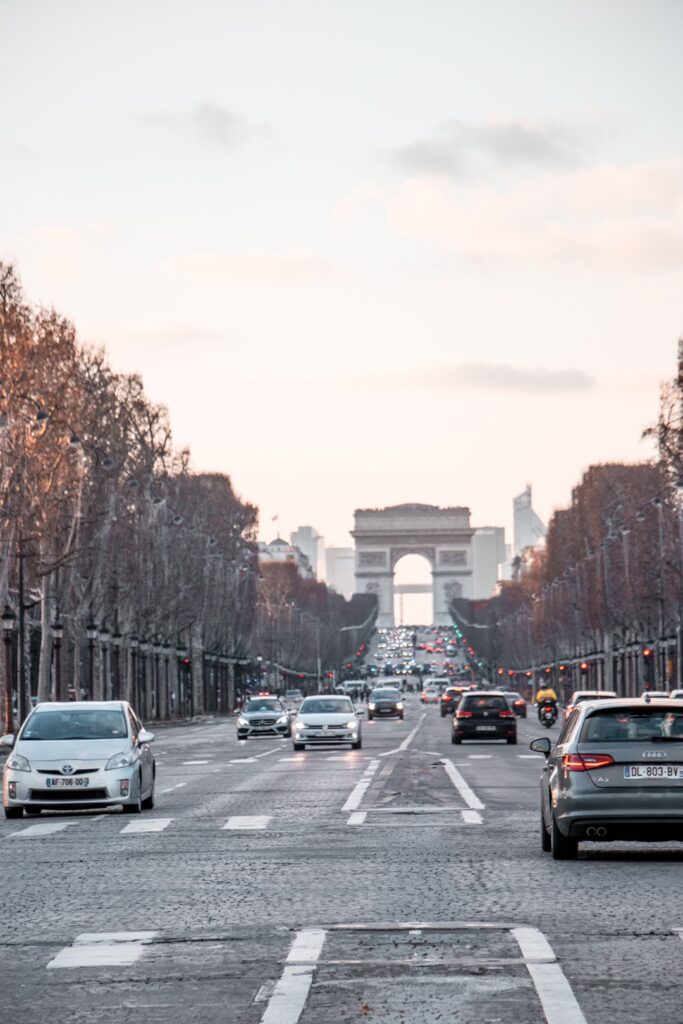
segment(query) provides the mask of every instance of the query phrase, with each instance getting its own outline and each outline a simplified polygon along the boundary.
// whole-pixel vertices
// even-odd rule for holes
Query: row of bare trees
[[[26,715],[33,695],[42,700],[83,696],[136,698],[147,717],[225,709],[234,703],[235,672],[255,658],[263,638],[283,631],[280,609],[276,612],[256,558],[257,509],[237,496],[227,475],[192,473],[188,452],[175,449],[166,410],[148,400],[139,376],[114,372],[103,353],[80,345],[72,324],[52,310],[35,308],[26,301],[14,266],[0,263],[0,591],[9,675],[5,687],[5,725]],[[343,612],[323,584],[315,600],[291,590],[299,624],[276,655],[294,668],[330,658],[328,634],[343,627]]]
[[[645,432],[658,440],[659,458],[651,463],[593,465],[574,490],[570,507],[553,513],[544,547],[527,552],[516,580],[501,584],[498,595],[489,602],[454,605],[456,619],[469,626],[469,634],[493,673],[552,674],[573,684],[596,683],[635,693],[645,682],[672,687],[681,677],[681,631],[683,622],[683,374],[679,361],[679,376],[663,389],[658,425]]]

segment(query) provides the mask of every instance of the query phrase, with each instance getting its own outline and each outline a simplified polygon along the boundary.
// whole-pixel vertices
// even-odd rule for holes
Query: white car
[[[293,747],[294,751],[301,751],[308,745],[349,743],[353,749],[360,749],[362,745],[361,724],[350,697],[320,694],[315,696],[307,697],[300,706],[298,714],[292,725]]]

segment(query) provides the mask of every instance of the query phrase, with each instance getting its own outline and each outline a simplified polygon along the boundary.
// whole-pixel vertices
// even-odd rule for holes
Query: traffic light
[[[647,645],[643,647],[642,653],[644,665],[644,680],[647,685],[651,685],[654,681],[654,666],[653,649]]]

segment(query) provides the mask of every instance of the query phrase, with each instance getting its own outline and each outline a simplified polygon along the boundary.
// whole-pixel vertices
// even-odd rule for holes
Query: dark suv
[[[499,691],[469,693],[462,697],[453,717],[451,737],[451,743],[460,744],[463,739],[505,739],[508,744],[517,744],[517,727],[515,714],[510,708],[504,694]]]

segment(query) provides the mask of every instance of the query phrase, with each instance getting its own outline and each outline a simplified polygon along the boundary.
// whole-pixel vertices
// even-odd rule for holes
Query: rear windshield
[[[683,711],[670,711],[659,708],[637,708],[596,710],[585,719],[580,738],[580,743],[625,742],[664,742],[683,741]]]
[[[491,696],[483,695],[478,697],[472,696],[465,697],[462,706],[470,710],[475,710],[479,711],[504,709],[508,708],[504,696]]]
[[[336,699],[328,698],[307,698],[300,707],[300,714],[342,714],[346,713],[350,714],[355,711],[351,702],[348,698],[340,698]]]
[[[33,713],[27,721],[21,736],[21,740],[98,740],[125,737],[127,733],[125,718],[123,712],[118,709],[85,709],[72,711],[60,710],[38,711]]]

